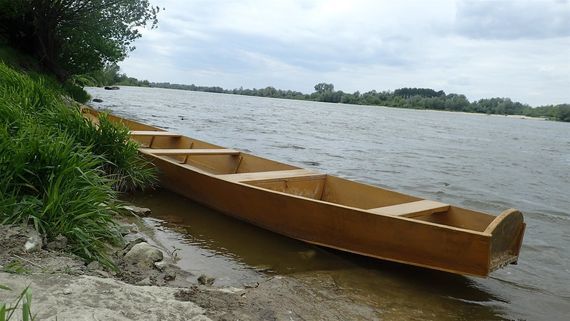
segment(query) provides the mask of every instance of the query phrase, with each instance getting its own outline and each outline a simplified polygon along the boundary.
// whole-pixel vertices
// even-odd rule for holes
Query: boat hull
[[[462,274],[486,276],[489,272],[490,235],[459,230],[427,223],[419,224],[413,220],[399,219],[368,213],[345,207],[237,183],[221,180],[204,173],[193,171],[164,159],[149,158],[160,170],[160,182],[163,187],[228,215],[283,235],[310,243],[372,257]]]
[[[151,149],[144,149],[143,155],[159,169],[160,184],[165,188],[228,215],[283,235],[309,243],[376,258],[460,274],[485,277],[492,271],[509,263],[516,263],[524,234],[525,224],[521,213],[515,210],[509,210],[496,217],[491,215],[451,206],[443,213],[422,212],[416,217],[386,215],[368,208],[378,207],[382,210],[403,203],[417,205],[419,198],[328,175],[306,177],[297,181],[292,178],[275,181],[241,182],[229,179],[242,171],[242,177],[250,172],[297,169],[296,167],[252,156],[245,163],[229,155],[225,158],[213,156],[202,156],[209,161],[192,163],[185,156],[161,156],[151,153],[156,149],[172,153],[171,148],[189,149],[199,146],[210,148],[218,153],[220,147],[183,137],[163,137],[152,142],[154,138],[137,139],[142,145],[150,144]],[[162,131],[161,129],[115,116],[109,116],[112,120],[123,123],[133,131]],[[236,174],[223,175],[220,168]],[[89,109],[88,114],[97,116],[97,112]],[[235,238],[239,241],[239,230]]]

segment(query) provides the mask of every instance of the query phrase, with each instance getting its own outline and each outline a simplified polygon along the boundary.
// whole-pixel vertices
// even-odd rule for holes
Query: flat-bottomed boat
[[[428,200],[259,157],[233,149],[228,149],[135,121],[108,114],[110,120],[121,123],[129,128],[131,137],[141,145],[139,151],[159,169],[160,184],[165,188],[231,216],[277,233],[309,243],[371,257],[460,274],[486,277],[491,272],[508,264],[517,262],[525,228],[523,216],[518,210],[508,209],[496,216],[435,201]],[[97,122],[98,112],[84,107],[83,115]],[[240,231],[235,231],[238,242]]]

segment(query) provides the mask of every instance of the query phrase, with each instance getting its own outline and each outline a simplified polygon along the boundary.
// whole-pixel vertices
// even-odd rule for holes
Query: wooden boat
[[[123,123],[131,130],[131,138],[141,144],[140,152],[159,168],[161,186],[224,213],[277,233],[310,243],[376,258],[461,274],[486,277],[490,272],[517,261],[525,229],[523,215],[515,209],[509,209],[496,216],[424,199],[262,158],[232,149],[228,149],[137,122],[110,115],[111,120]],[[85,109],[86,115],[96,120],[97,111]],[[235,239],[239,242],[239,230]]]

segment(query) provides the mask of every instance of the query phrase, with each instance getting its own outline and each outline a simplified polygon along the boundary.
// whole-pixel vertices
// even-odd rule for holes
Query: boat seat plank
[[[138,149],[144,153],[160,156],[180,156],[203,155],[239,155],[241,151],[230,149],[163,149],[143,148]]]
[[[396,216],[411,217],[415,217],[427,214],[431,214],[435,213],[444,212],[448,210],[450,206],[449,204],[441,203],[436,201],[426,200],[421,200],[412,202],[377,208],[369,209],[367,210],[373,213],[378,214]]]
[[[260,181],[267,181],[285,179],[294,179],[317,178],[323,178],[327,175],[324,174],[304,169],[296,169],[292,170],[267,171],[261,172],[255,172],[232,174],[217,175],[217,177],[223,179],[235,182]]]
[[[129,132],[131,136],[151,136],[156,137],[154,136],[169,137],[181,137],[182,135],[166,131],[131,131]]]

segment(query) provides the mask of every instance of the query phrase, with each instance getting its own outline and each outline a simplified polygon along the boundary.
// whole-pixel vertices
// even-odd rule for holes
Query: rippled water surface
[[[508,117],[321,103],[160,89],[123,87],[115,92],[90,87],[90,94],[105,101],[94,106],[108,108],[115,114],[154,125],[222,146],[244,150],[257,155],[439,201],[496,214],[509,207],[517,208],[524,212],[527,228],[518,266],[512,265],[494,273],[487,279],[463,277],[348,255],[303,244],[250,226],[167,193],[158,192],[138,199],[155,208],[156,220],[149,223],[164,225],[164,233],[158,236],[166,239],[176,238],[196,269],[209,268],[227,284],[256,279],[262,271],[285,274],[327,270],[331,273],[341,288],[378,307],[384,317],[397,316],[425,319],[496,319],[569,320],[570,310],[570,124]]]

